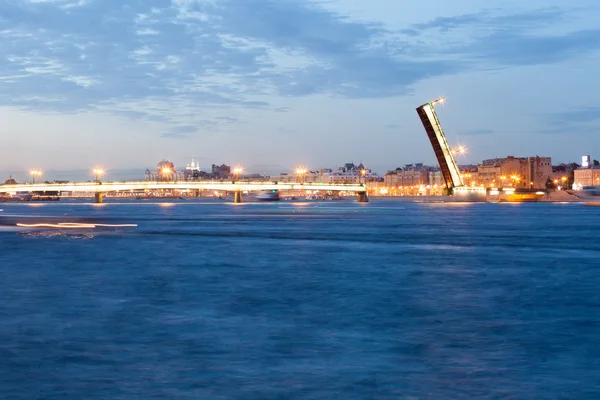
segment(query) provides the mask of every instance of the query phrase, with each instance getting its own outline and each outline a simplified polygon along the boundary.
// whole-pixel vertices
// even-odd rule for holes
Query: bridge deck
[[[366,186],[361,184],[291,183],[259,182],[228,182],[208,181],[196,182],[192,181],[170,182],[145,182],[104,182],[100,184],[94,182],[47,184],[32,184],[0,185],[0,193],[45,192],[76,192],[103,193],[119,191],[168,189],[185,190],[246,191],[277,190],[309,190],[361,192],[366,192]]]
[[[427,103],[417,108],[417,112],[429,138],[443,175],[447,188],[460,187],[464,186],[460,171],[446,138],[434,107],[432,103]]]

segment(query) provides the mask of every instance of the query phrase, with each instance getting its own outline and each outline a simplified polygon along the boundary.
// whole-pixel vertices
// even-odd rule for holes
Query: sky
[[[458,161],[463,164],[504,156],[551,156],[554,163],[577,161],[585,154],[600,158],[600,83],[597,68],[600,63],[600,3],[596,0],[517,0],[430,0],[426,2],[387,0],[0,0],[0,178],[8,174],[24,178],[33,167],[44,171],[45,178],[86,177],[96,165],[107,169],[107,176],[132,175],[142,177],[146,168],[154,169],[161,159],[168,159],[181,169],[193,156],[204,168],[214,164],[242,165],[249,172],[276,173],[300,166],[315,169],[360,162],[380,173],[412,162],[437,163],[415,108],[442,95],[448,101],[437,112],[451,146],[465,145],[469,152]]]

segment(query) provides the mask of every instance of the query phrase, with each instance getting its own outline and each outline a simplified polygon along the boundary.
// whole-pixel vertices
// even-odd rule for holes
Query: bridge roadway
[[[360,202],[366,202],[366,184],[337,184],[315,183],[278,183],[269,181],[261,182],[249,182],[237,181],[233,182],[211,181],[134,181],[132,182],[108,182],[50,183],[16,184],[12,185],[8,184],[0,185],[0,193],[62,192],[80,192],[96,194],[96,201],[101,202],[103,193],[121,191],[171,189],[182,190],[207,190],[236,192],[236,196],[241,200],[241,192],[246,191],[279,190],[298,190],[343,191],[357,193]]]

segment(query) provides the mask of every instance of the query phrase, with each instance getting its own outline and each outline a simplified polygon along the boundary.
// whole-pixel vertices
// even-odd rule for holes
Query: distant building
[[[300,175],[294,172],[280,174],[271,176],[269,180],[276,182],[289,183],[296,182],[315,183],[338,184],[346,184],[372,182],[383,182],[383,179],[362,164],[356,165],[353,163],[347,163],[335,170],[331,169],[320,169],[317,171],[307,171]]]
[[[244,175],[244,181],[264,182],[269,180],[269,177],[265,175],[257,173],[251,173],[253,174],[248,174]]]
[[[429,185],[435,188],[435,189],[445,187],[446,185],[443,175],[440,169],[436,171],[430,171],[429,174]]]
[[[219,166],[219,165],[212,164],[211,169],[211,176],[215,179],[227,179],[231,174],[231,167],[227,165],[223,164]]]
[[[592,163],[589,156],[583,156],[582,159],[582,166],[579,167],[573,170],[573,189],[578,190],[586,186],[600,186],[600,165],[596,160]],[[576,165],[572,164],[566,165],[565,176],[568,176],[568,167],[572,168]]]
[[[434,173],[433,177],[438,181],[438,175],[434,174],[440,171],[439,168],[426,166],[422,163],[417,163],[415,164],[407,164],[402,168],[398,168],[385,174],[384,179],[385,185],[388,187],[406,187],[425,186],[430,185],[430,174]],[[439,177],[442,177],[440,172]]]
[[[193,172],[197,172],[201,170],[198,163],[196,162],[195,162],[194,158],[192,158],[190,163],[187,164],[185,170],[188,171]]]
[[[322,173],[319,171],[307,171],[301,175],[294,173],[290,173],[284,172],[277,175],[273,175],[269,177],[269,180],[273,182],[288,183],[304,182],[307,183],[315,183],[322,182]]]
[[[210,179],[210,174],[204,171],[201,171],[199,164],[192,158],[191,162],[186,165],[184,172],[184,179],[187,181],[191,181],[206,180]]]
[[[352,163],[346,163],[341,167],[336,170],[324,170],[321,174],[321,180],[323,183],[334,184],[346,184],[372,182],[379,182],[384,180],[370,169],[366,168],[363,164],[356,165]]]
[[[459,166],[463,182],[466,186],[479,187],[496,187],[509,186],[523,188],[545,188],[547,181],[552,174],[551,158],[547,157],[534,157],[520,158],[509,156],[510,157],[485,160],[479,165],[463,165]],[[422,193],[426,188],[427,193],[437,193],[442,191],[446,184],[439,167],[427,166],[421,163],[409,164],[385,174],[384,181],[388,188],[408,188],[412,190],[417,186]]]
[[[476,179],[471,180],[471,186],[495,187],[508,187],[538,189],[542,189],[546,187],[546,182],[552,177],[552,166],[550,157],[526,157],[522,158],[511,156],[507,156],[509,157],[484,160],[477,168]]]

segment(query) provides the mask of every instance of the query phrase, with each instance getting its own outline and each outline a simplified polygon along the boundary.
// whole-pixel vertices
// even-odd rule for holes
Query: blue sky
[[[0,0],[0,116],[2,123],[0,171],[25,171],[34,167],[47,171],[77,170],[82,174],[99,164],[113,172],[152,167],[164,157],[181,167],[193,156],[204,166],[216,163],[240,164],[256,172],[275,172],[303,165],[314,168],[340,165],[347,161],[360,161],[380,172],[407,163],[436,161],[414,108],[441,95],[449,100],[438,112],[451,144],[467,146],[469,153],[461,162],[474,162],[491,157],[546,155],[557,161],[579,160],[582,153],[600,157],[600,106],[597,100],[600,84],[597,68],[600,63],[600,5],[597,0],[540,0],[520,1],[432,0],[425,2],[371,0]]]

